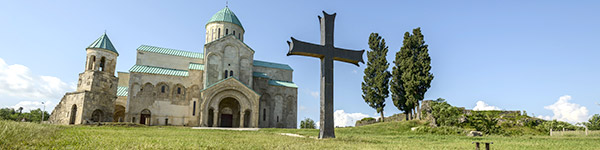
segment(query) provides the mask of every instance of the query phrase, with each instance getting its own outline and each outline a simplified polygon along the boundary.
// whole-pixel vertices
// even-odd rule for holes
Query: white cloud
[[[552,118],[561,121],[565,121],[571,123],[584,122],[588,120],[589,116],[588,117],[588,112],[589,112],[587,108],[578,104],[573,103],[569,103],[569,100],[573,99],[572,98],[572,97],[568,95],[564,95],[559,98],[554,104],[546,106],[543,108],[553,111],[554,115]],[[543,119],[549,118],[549,116],[543,117],[545,116],[540,116],[545,118]],[[538,118],[540,117],[539,115]],[[546,119],[549,120],[551,119]]]
[[[501,109],[495,106],[488,105],[488,104],[482,101],[478,101],[477,100],[476,105],[473,109],[474,110],[501,110]]]
[[[552,120],[552,117],[548,116],[539,115],[536,117],[542,119],[547,120]]]
[[[310,95],[315,98],[318,99],[320,98],[320,92],[318,91],[313,91],[315,92],[310,92]]]
[[[13,106],[10,107],[18,111],[19,106],[20,107],[23,107],[23,112],[28,112],[32,110],[38,109],[44,110],[44,106],[46,106],[45,110],[49,112],[50,113],[54,106],[52,101],[45,101],[43,105],[42,102],[38,101],[20,101],[20,102]]]
[[[76,85],[74,83],[68,84],[62,81],[58,77],[33,75],[28,67],[18,64],[9,65],[0,57],[0,98],[16,101],[21,101],[16,106],[33,106],[33,103],[37,102],[41,105],[41,101],[59,101],[63,94],[68,91],[73,91]],[[52,110],[51,108],[46,110]]]
[[[302,105],[299,105],[298,109],[299,111],[303,111],[306,110],[306,107]]]
[[[334,113],[334,126],[338,127],[354,126],[356,121],[361,119],[364,118],[368,117],[370,116],[362,113],[347,113],[343,110],[336,110]]]

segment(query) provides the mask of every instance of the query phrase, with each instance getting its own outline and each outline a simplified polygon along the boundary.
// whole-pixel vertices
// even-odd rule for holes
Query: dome
[[[241,23],[235,14],[227,7],[225,7],[212,16],[211,19],[206,23],[208,24],[214,22],[227,22],[235,24],[239,26],[243,29],[243,27]]]

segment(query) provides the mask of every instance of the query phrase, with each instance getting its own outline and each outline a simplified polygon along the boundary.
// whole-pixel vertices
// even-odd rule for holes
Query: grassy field
[[[0,149],[474,149],[473,141],[495,142],[490,146],[494,149],[598,149],[600,145],[600,135],[586,136],[510,136],[495,136],[469,137],[461,135],[437,135],[410,131],[411,127],[420,126],[420,122],[396,122],[382,123],[358,127],[336,129],[337,138],[321,140],[310,138],[318,136],[318,130],[292,129],[262,129],[257,131],[198,130],[185,127],[164,127],[154,126],[150,127],[104,126],[69,126],[43,125],[32,123],[24,123],[8,121],[0,121]],[[305,138],[293,137],[280,135],[280,133],[294,133],[310,137]]]

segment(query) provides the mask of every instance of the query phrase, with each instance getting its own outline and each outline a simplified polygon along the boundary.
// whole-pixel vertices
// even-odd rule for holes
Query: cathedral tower
[[[228,35],[232,35],[239,39],[243,41],[244,33],[245,31],[241,23],[235,14],[227,7],[225,7],[212,16],[205,26],[206,30],[206,40],[205,44],[213,41],[220,38]]]
[[[118,78],[114,74],[118,53],[105,33],[90,45],[86,49],[87,57],[84,72],[80,73],[76,91],[72,92],[66,93],[59,104],[54,109],[49,119],[50,122],[56,124],[84,124],[96,122],[112,122],[113,118],[117,89]]]

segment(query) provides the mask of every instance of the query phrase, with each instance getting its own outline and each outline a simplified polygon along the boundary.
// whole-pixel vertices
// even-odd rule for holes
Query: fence
[[[556,131],[550,130],[550,136],[600,136],[600,130],[586,130],[588,129],[582,130],[568,130],[562,129],[564,130],[558,130]]]

